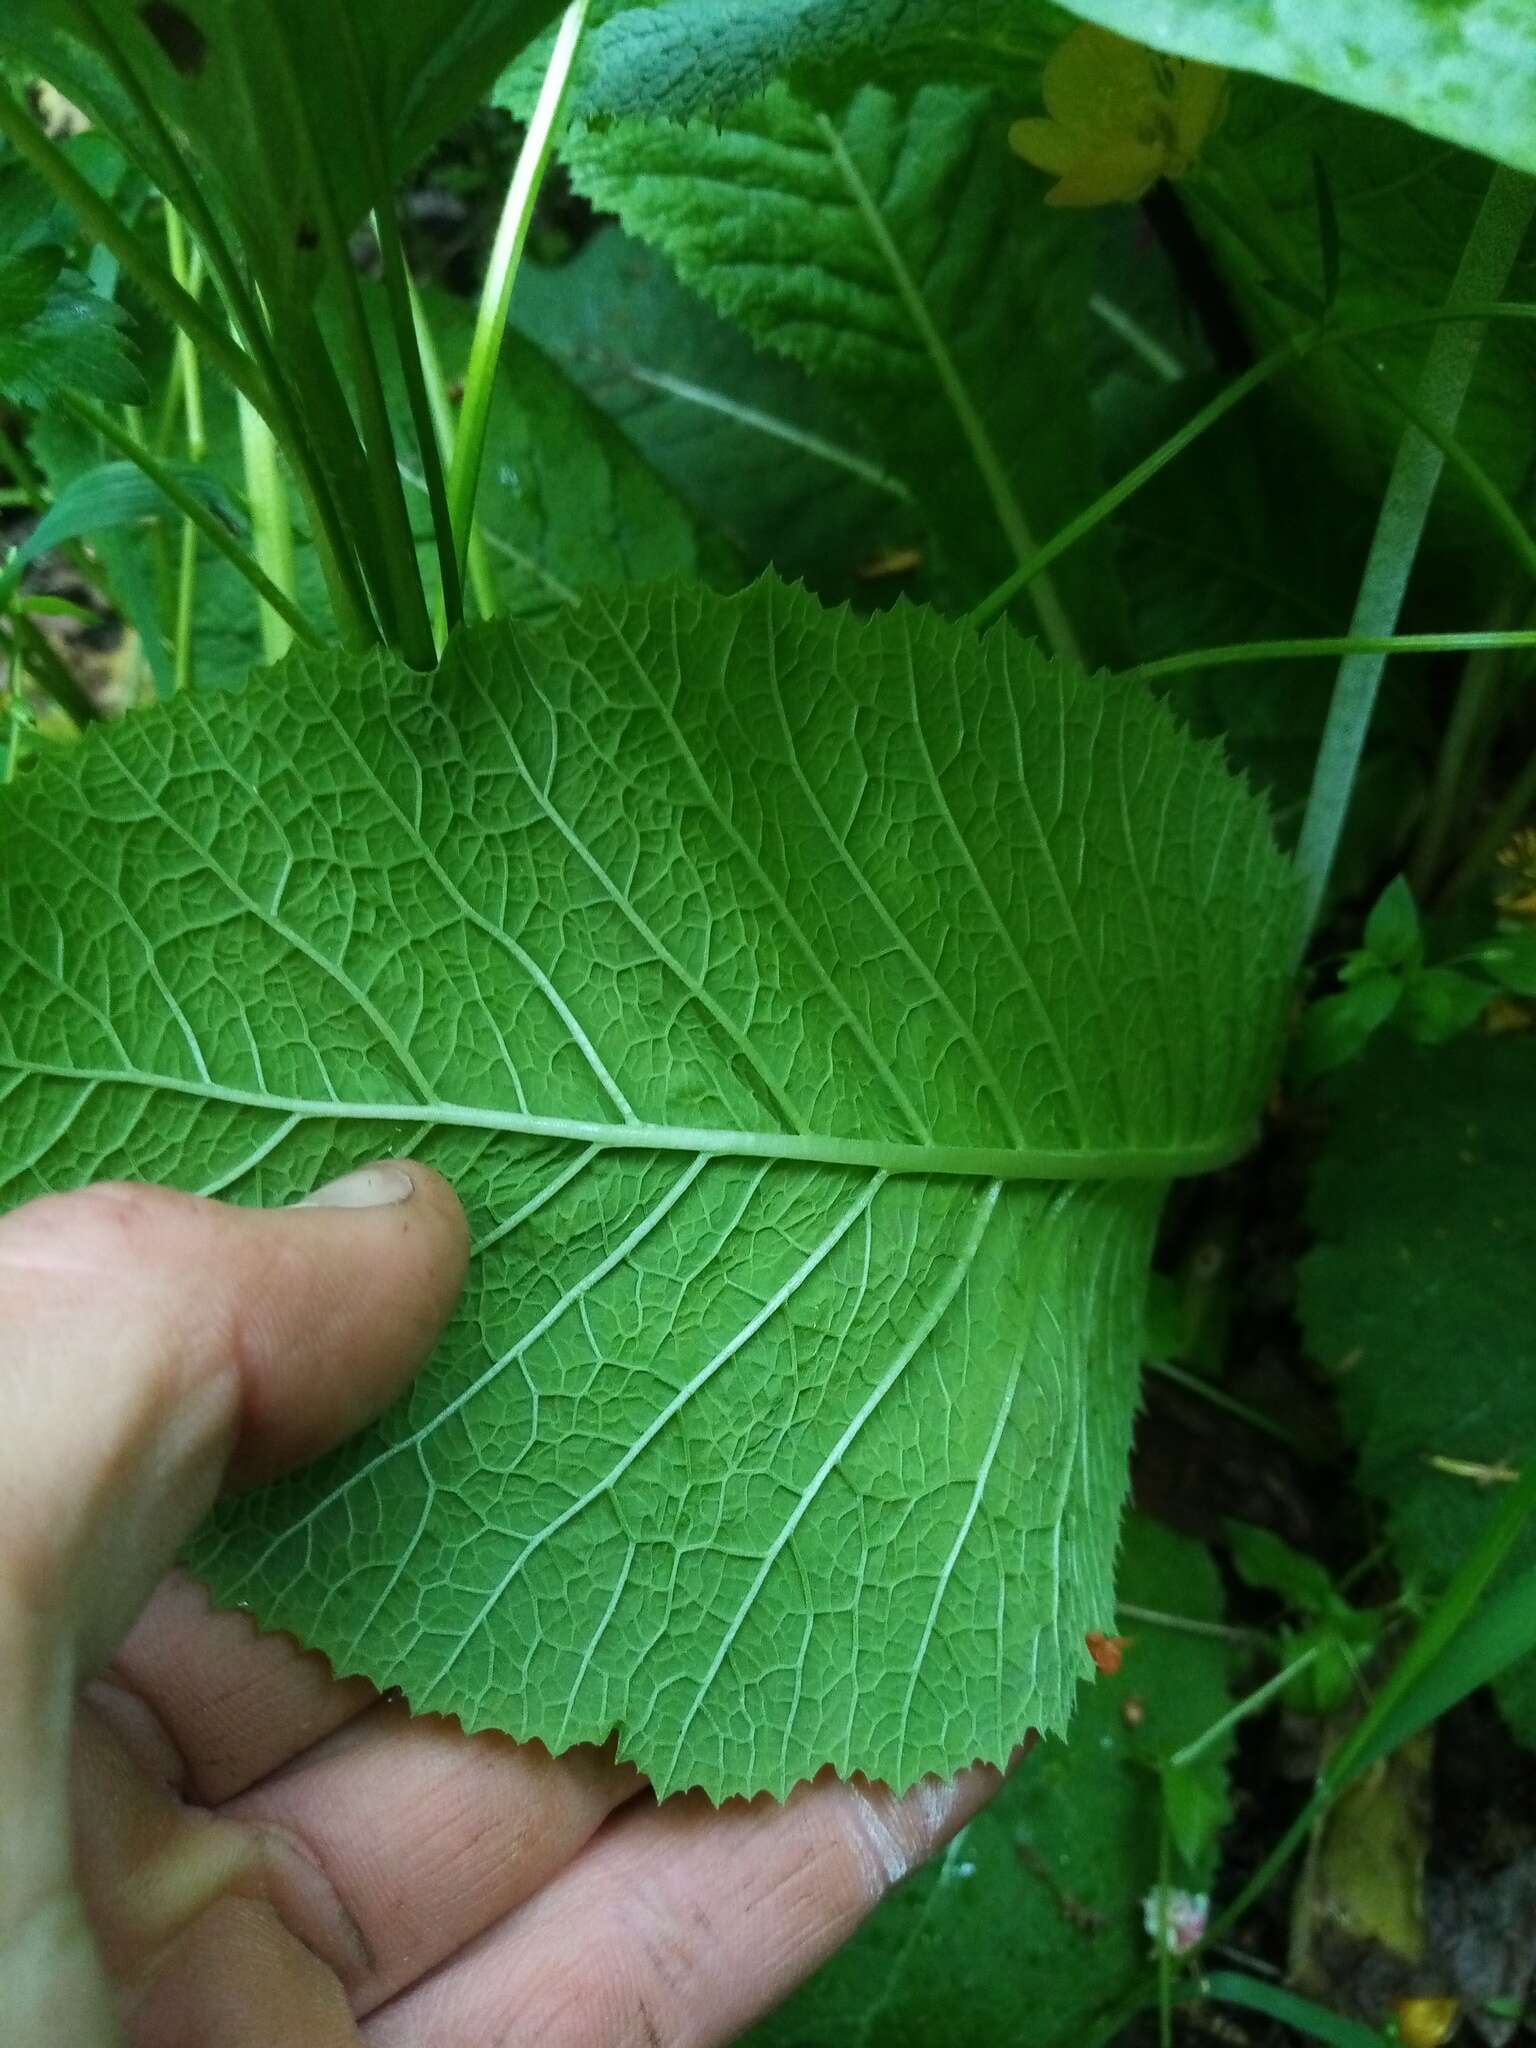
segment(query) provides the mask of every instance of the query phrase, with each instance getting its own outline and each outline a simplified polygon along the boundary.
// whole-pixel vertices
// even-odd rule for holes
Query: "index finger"
[[[362,2029],[369,2048],[523,2048],[629,2048],[632,2043],[666,2043],[668,2048],[710,2048],[733,2040],[839,1948],[890,1889],[944,1845],[989,1799],[1003,1780],[996,1770],[976,1767],[945,1783],[928,1778],[899,1800],[882,1786],[826,1779],[798,1788],[782,1806],[765,1796],[716,1809],[694,1793],[622,1812],[539,1897],[503,1920],[450,1963],[375,2014]]]

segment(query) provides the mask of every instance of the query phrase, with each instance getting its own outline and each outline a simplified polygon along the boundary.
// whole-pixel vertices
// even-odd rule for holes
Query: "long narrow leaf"
[[[1213,1973],[1199,1983],[1198,1994],[1224,2004],[1235,2005],[1271,2018],[1330,2048],[1382,2048],[1382,2036],[1359,2023],[1335,2014],[1280,1986],[1234,1972]]]

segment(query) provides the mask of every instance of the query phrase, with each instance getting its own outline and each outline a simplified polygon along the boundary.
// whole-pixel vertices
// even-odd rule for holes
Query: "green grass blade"
[[[479,309],[466,377],[448,493],[461,579],[466,571],[496,376],[515,282],[536,202],[551,153],[555,133],[585,29],[589,0],[572,0],[562,20],[548,68],[510,184]]]
[[[1305,892],[1308,931],[1321,911],[1364,749],[1384,667],[1380,654],[1347,655],[1340,668],[1297,850],[1297,864]],[[1352,624],[1353,633],[1367,637],[1388,636],[1397,622],[1446,459],[1442,448],[1415,425],[1404,436],[1382,508]],[[1503,169],[1495,170],[1450,295],[1455,299],[1497,297],[1507,280],[1536,210],[1536,181]],[[1436,331],[1415,400],[1422,420],[1453,435],[1481,350],[1483,328],[1456,324]]]
[[[1329,2011],[1279,1985],[1234,1972],[1220,1972],[1200,1980],[1195,1995],[1251,2011],[1290,2027],[1304,2036],[1332,2048],[1382,2048],[1383,2036],[1355,2021]]]

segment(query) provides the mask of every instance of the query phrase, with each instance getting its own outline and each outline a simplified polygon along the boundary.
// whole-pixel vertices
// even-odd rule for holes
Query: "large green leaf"
[[[9,794],[0,918],[0,1074],[8,1196],[123,1172],[273,1201],[379,1151],[412,1149],[450,1175],[468,1201],[479,1255],[464,1310],[436,1362],[380,1426],[310,1472],[225,1509],[197,1553],[216,1590],[428,1708],[558,1745],[611,1733],[663,1790],[780,1791],[829,1762],[906,1784],[1064,1723],[1093,1628],[1107,1628],[1148,1251],[1164,1181],[1240,1150],[1272,1073],[1294,929],[1294,888],[1257,803],[1144,693],[1060,669],[1005,631],[985,640],[914,610],[863,623],[767,582],[731,599],[688,586],[590,601],[542,626],[461,636],[431,683],[387,660],[291,659],[269,683],[132,722]]]
[[[923,549],[927,524],[906,487],[887,474],[851,419],[794,363],[761,351],[680,282],[659,254],[611,226],[593,236],[574,259],[556,266],[525,265],[514,302],[514,320],[551,354],[712,529],[726,535],[751,567],[805,582],[825,599],[878,594],[884,580],[869,573],[884,561]],[[899,587],[913,593],[925,590],[924,564],[902,576]]]
[[[1125,1995],[1146,1972],[1148,1947],[1142,1902],[1158,1880],[1162,1798],[1156,1763],[1209,1729],[1227,1710],[1231,1649],[1220,1640],[1137,1625],[1119,1675],[1097,1677],[1084,1696],[1068,1742],[1041,1747],[938,1862],[904,1884],[835,1958],[787,2006],[748,2037],[748,2048],[1000,2048],[1082,2048],[1095,2017]],[[1220,1578],[1206,1550],[1143,1516],[1128,1517],[1120,1587],[1127,1601],[1200,1625],[1221,1621]],[[1212,1822],[1223,1819],[1230,1736],[1210,1748],[1200,1766]],[[1206,1887],[1213,1874],[1215,1843],[1209,1838],[1194,1868],[1174,1862],[1176,1883]]]
[[[730,548],[706,527],[629,438],[535,341],[514,330],[505,338],[498,367],[477,518],[495,574],[501,615],[527,616],[570,601],[582,591],[694,574],[728,586],[742,579]],[[446,294],[428,294],[424,300],[449,386],[461,383],[467,370],[474,322],[471,308]],[[431,540],[430,512],[419,472],[407,465],[412,507],[424,548]],[[401,379],[391,376],[388,393],[401,444],[411,446],[408,404]],[[374,307],[382,331],[383,308]]]
[[[664,5],[617,7],[590,32],[573,83],[572,108],[578,117],[692,117],[730,112],[788,74],[822,91],[897,78],[996,85],[1036,75],[1055,40],[1071,25],[1068,15],[1047,0],[666,0]]]
[[[1345,327],[1403,320],[1446,302],[1492,175],[1485,158],[1435,144],[1389,120],[1317,97],[1250,79],[1234,93],[1230,117],[1204,165],[1184,188],[1193,214],[1263,348],[1296,331],[1299,315],[1268,286],[1286,268],[1319,289],[1324,273],[1313,157],[1325,171],[1339,228],[1339,282],[1334,318]],[[1522,489],[1536,447],[1536,427],[1527,398],[1536,374],[1536,336],[1524,322],[1495,322],[1489,330],[1457,435],[1511,493]],[[1338,349],[1322,349],[1288,380],[1359,480],[1374,490],[1382,486],[1402,433],[1402,415],[1390,398]],[[1413,326],[1372,338],[1368,361],[1412,395],[1434,330]],[[1486,529],[1454,471],[1447,478],[1442,538],[1481,541]],[[1535,246],[1515,267],[1507,296],[1529,300],[1536,292]]]
[[[1434,1456],[1495,1472],[1536,1453],[1536,1042],[1477,1036],[1429,1050],[1387,1037],[1339,1085],[1339,1112],[1316,1175],[1310,1211],[1319,1241],[1302,1268],[1301,1308],[1311,1349],[1336,1374],[1342,1413],[1360,1448],[1364,1485],[1387,1504],[1388,1528],[1404,1569],[1430,1588],[1441,1586],[1470,1551],[1498,1506],[1498,1488],[1429,1464]],[[1536,1742],[1536,1667],[1529,1658],[1500,1684],[1502,1701],[1525,1740]],[[1517,1552],[1518,1565],[1536,1566],[1536,1531]]]
[[[560,0],[264,0],[43,0],[7,0],[0,21],[0,51],[22,54],[91,107],[161,186],[174,192],[162,143],[142,104],[145,99],[177,138],[182,158],[233,217],[268,301],[304,301],[321,276],[321,203],[311,166],[319,165],[345,230],[383,199],[371,170],[371,133],[398,178],[430,143],[476,104],[504,65],[559,11]]]
[[[65,389],[127,404],[143,403],[147,388],[130,350],[128,320],[121,310],[94,290],[85,278],[65,268],[65,252],[57,247],[39,246],[0,256],[0,402],[39,408]]]
[[[578,187],[669,258],[680,276],[763,347],[796,360],[836,393],[889,470],[911,487],[933,524],[951,600],[965,606],[997,584],[1034,537],[1043,538],[1093,494],[1095,450],[1082,367],[1093,240],[1035,204],[1031,175],[1007,148],[1007,111],[984,92],[933,85],[904,97],[866,89],[832,117],[780,87],[719,123],[629,122],[569,134],[564,154]],[[1063,596],[1090,653],[1113,655],[1117,614],[1104,562],[1090,549],[1064,564]],[[1011,540],[985,471],[991,461],[1018,515]]]
[[[1536,172],[1536,11],[1524,0],[1306,0],[1128,0],[1063,0],[1072,13],[1164,50],[1314,88],[1333,97],[1394,116],[1437,136]]]

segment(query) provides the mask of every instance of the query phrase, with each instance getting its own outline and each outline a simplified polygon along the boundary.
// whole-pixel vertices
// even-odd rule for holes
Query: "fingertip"
[[[374,1186],[394,1199],[363,1206],[257,1211],[148,1185],[108,1184],[42,1199],[0,1218],[0,1373],[8,1423],[0,1452],[0,1589],[20,1611],[52,1616],[83,1669],[99,1664],[224,1483],[261,1481],[326,1452],[388,1405],[427,1358],[459,1296],[467,1260],[466,1221],[450,1189],[431,1171],[409,1162],[384,1162]]]
[[[239,1343],[243,1401],[237,1445],[228,1476],[231,1486],[255,1485],[318,1456],[361,1427],[392,1401],[426,1360],[462,1292],[469,1256],[468,1222],[452,1186],[430,1168],[406,1159],[388,1159],[354,1170],[283,1212],[237,1212],[252,1232],[243,1284],[248,1309]]]

